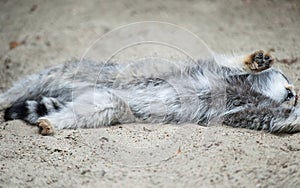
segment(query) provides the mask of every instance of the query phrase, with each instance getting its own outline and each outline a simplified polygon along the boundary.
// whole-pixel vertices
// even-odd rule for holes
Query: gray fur
[[[31,123],[36,123],[39,118],[47,118],[56,129],[70,128],[93,128],[121,123],[139,122],[144,123],[170,123],[177,124],[190,122],[205,125],[212,120],[216,119],[227,125],[235,127],[243,127],[253,129],[261,129],[273,132],[295,132],[300,130],[300,112],[298,106],[288,105],[286,84],[290,84],[286,77],[278,70],[270,69],[257,74],[252,74],[244,70],[240,63],[234,63],[240,61],[242,56],[233,57],[217,56],[213,59],[201,60],[195,63],[191,61],[170,63],[164,60],[154,59],[145,59],[138,62],[130,62],[126,65],[116,64],[98,63],[89,61],[73,62],[48,69],[23,79],[6,92],[0,95],[0,108],[10,110],[13,117],[14,106],[24,103],[29,112],[27,117],[21,118]],[[45,116],[39,116],[36,112],[40,104],[48,110]]]

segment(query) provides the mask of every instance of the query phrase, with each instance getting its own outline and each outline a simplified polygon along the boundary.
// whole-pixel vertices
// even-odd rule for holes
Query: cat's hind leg
[[[51,135],[54,133],[54,129],[65,129],[88,128],[95,128],[103,126],[107,126],[122,123],[129,123],[134,121],[134,117],[131,112],[127,104],[120,98],[114,94],[108,91],[104,90],[89,91],[70,102],[61,111],[55,112],[43,117],[39,118],[37,121],[38,126],[41,128],[41,135]]]

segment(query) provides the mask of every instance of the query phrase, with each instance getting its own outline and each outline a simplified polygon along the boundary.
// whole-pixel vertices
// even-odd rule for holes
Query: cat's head
[[[296,106],[298,101],[298,96],[295,88],[288,78],[279,70],[275,69],[270,69],[259,74],[249,75],[248,79],[252,85],[252,89],[253,89],[263,94],[276,101],[277,102],[282,103],[290,107]]]

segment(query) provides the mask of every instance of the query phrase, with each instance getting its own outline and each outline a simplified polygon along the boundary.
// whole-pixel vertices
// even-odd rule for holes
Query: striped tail
[[[48,97],[43,97],[39,100],[27,100],[23,102],[18,102],[14,104],[9,108],[5,110],[4,116],[4,120],[7,121],[16,119],[20,119],[32,124],[35,124],[38,119],[39,118],[49,114],[50,113],[58,111],[64,107],[64,104],[56,98]]]

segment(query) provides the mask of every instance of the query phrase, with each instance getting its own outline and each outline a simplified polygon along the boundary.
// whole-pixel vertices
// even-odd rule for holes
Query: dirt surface
[[[37,128],[19,121],[1,122],[0,129],[0,187],[188,187],[300,187],[300,134],[286,135],[275,135],[263,132],[216,125],[205,127],[189,124],[180,126],[166,125],[142,125],[132,124],[96,129],[60,130],[53,136],[40,136]],[[129,23],[152,20],[173,23],[197,35],[214,51],[220,53],[246,53],[259,49],[270,50],[278,60],[275,66],[281,68],[299,87],[300,51],[300,1],[255,1],[249,0],[221,1],[93,1],[67,0],[63,1],[30,1],[0,0],[0,90],[5,91],[18,79],[42,69],[74,59],[85,57],[99,59],[111,54],[114,48],[120,41],[115,38],[109,43],[101,43],[96,52],[86,53],[87,49],[104,34]],[[195,44],[182,40],[182,44],[188,44],[192,50]],[[131,35],[127,32],[119,36],[124,40]]]

